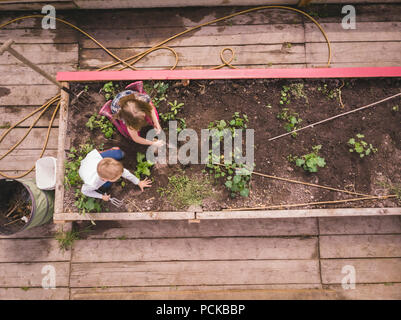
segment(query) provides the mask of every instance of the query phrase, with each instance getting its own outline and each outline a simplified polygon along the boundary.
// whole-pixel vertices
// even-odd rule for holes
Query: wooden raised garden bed
[[[286,132],[289,122],[299,128],[369,104],[401,92],[401,67],[383,68],[354,68],[215,70],[64,72],[58,74],[58,79],[75,92],[86,90],[95,101],[83,108],[69,106],[68,96],[62,92],[62,98],[58,152],[58,170],[54,219],[56,223],[79,220],[153,220],[176,219],[198,222],[204,219],[272,218],[396,215],[401,215],[400,201],[397,197],[384,197],[399,192],[401,177],[401,96],[364,110],[353,113],[299,132],[295,138],[290,135],[272,141],[268,139]],[[251,191],[247,198],[229,190],[225,184],[228,172],[222,177],[215,171],[202,165],[170,165],[160,168],[152,168],[153,187],[142,192],[129,182],[114,184],[110,192],[125,202],[124,208],[117,208],[104,201],[101,212],[80,214],[76,204],[75,190],[81,185],[65,188],[65,160],[71,152],[65,150],[66,136],[71,142],[71,146],[77,149],[89,141],[93,148],[120,146],[127,154],[123,160],[124,167],[134,173],[137,166],[137,152],[146,153],[146,148],[124,138],[117,132],[108,140],[99,129],[90,130],[85,126],[89,118],[98,111],[105,101],[103,89],[105,83],[112,81],[116,91],[121,91],[129,82],[144,79],[150,95],[156,100],[159,114],[166,116],[175,102],[184,104],[174,117],[184,119],[186,127],[199,131],[207,128],[211,122],[224,120],[228,126],[236,112],[248,127],[255,130],[255,171],[269,176],[252,175],[246,188]],[[322,145],[316,155],[325,161],[316,173],[295,161],[310,153],[315,145]],[[365,141],[371,150],[362,159],[349,143],[350,139]],[[173,186],[187,186],[187,194],[173,194]],[[348,201],[365,196],[380,196],[385,198],[356,201]],[[348,193],[324,189],[310,184],[344,190]],[[169,88],[164,92],[156,84],[161,82]],[[290,182],[288,180],[304,182],[310,185]],[[286,181],[275,179],[271,176],[287,179]]]

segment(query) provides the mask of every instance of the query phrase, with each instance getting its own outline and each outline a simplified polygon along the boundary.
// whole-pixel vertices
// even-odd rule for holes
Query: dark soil
[[[334,90],[342,85],[342,79],[322,80],[218,80],[192,81],[186,87],[179,81],[168,81],[167,101],[177,101],[185,104],[178,117],[186,119],[187,127],[198,131],[206,129],[212,120],[230,120],[234,112],[246,113],[249,118],[248,128],[255,129],[255,171],[276,176],[373,195],[386,195],[389,191],[378,185],[379,181],[396,184],[401,181],[401,110],[395,112],[392,107],[397,105],[401,108],[401,99],[397,98],[368,109],[354,113],[300,132],[296,138],[288,136],[269,142],[269,138],[285,133],[284,122],[276,118],[283,107],[279,102],[282,88],[293,83],[302,83],[308,100],[291,96],[291,103],[285,106],[298,113],[304,126],[371,103],[401,92],[401,78],[387,79],[345,79],[345,86],[341,89],[344,108],[340,107],[338,99],[332,99],[317,89],[327,84],[327,90]],[[222,181],[214,181],[214,198],[204,200],[203,210],[220,210],[224,208],[266,206],[278,204],[304,203],[348,199],[356,196],[266,178],[254,175],[252,179],[250,196],[231,198]],[[91,132],[84,126],[88,118],[99,110],[106,100],[99,92],[103,84],[74,84],[73,90],[78,92],[88,85],[94,103],[82,107],[70,107],[68,132],[74,147],[90,138],[98,145],[104,143],[105,148],[118,146],[127,153],[123,161],[124,167],[134,173],[136,166],[136,152],[146,153],[146,147],[127,140],[117,133],[108,141],[99,130]],[[158,188],[167,186],[168,177],[183,169],[188,176],[201,175],[205,165],[172,165],[165,168],[152,168],[153,186],[141,193],[138,187],[129,183],[123,188],[116,182],[110,192],[120,199],[124,199],[127,211],[171,211],[176,209],[159,196]],[[319,155],[325,158],[327,165],[316,173],[308,173],[287,160],[288,155],[303,155],[311,152],[313,145],[323,145]],[[378,152],[361,159],[357,154],[349,152],[347,141],[358,133],[365,134],[364,140],[378,148]],[[307,208],[364,207],[400,207],[396,199],[387,199],[314,206]],[[65,210],[73,212],[78,211],[74,204],[73,190],[65,192]],[[161,102],[157,111],[164,113],[168,110],[167,102]],[[104,207],[111,211],[125,211],[108,203]],[[121,89],[129,83],[120,82]]]
[[[5,235],[17,233],[19,231],[24,227],[26,223],[21,218],[25,216],[29,219],[31,214],[32,206],[30,196],[26,188],[20,183],[16,181],[7,181],[5,178],[0,181],[0,234],[5,234]]]

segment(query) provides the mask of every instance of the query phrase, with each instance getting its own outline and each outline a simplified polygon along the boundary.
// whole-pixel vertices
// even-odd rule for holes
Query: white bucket
[[[53,157],[44,157],[36,161],[36,184],[39,189],[46,190],[54,190],[56,185],[56,163],[57,159]]]

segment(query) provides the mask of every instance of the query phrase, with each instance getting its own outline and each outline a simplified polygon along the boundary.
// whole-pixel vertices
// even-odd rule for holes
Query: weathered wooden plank
[[[60,90],[56,85],[22,85],[20,86],[0,86],[0,106],[36,106],[46,102],[56,95],[59,94]]]
[[[21,54],[36,64],[55,64],[60,63],[65,64],[72,63],[77,63],[78,59],[78,44],[16,44],[12,47]],[[0,64],[13,65],[21,65],[21,62],[7,52],[0,56]]]
[[[69,300],[69,288],[62,288],[50,289],[36,288],[22,287],[20,288],[0,288],[0,300]]]
[[[401,216],[380,216],[374,217],[361,217],[323,218],[319,218],[319,229],[321,235],[350,234],[401,234]]]
[[[277,44],[273,45],[259,45],[231,46],[235,51],[236,55],[233,61],[234,65],[248,65],[278,63],[286,64],[295,63],[305,63],[305,49],[303,45],[299,44],[295,44],[288,48],[283,44]],[[202,47],[178,47],[170,46],[176,50],[179,57],[179,66],[200,66],[213,67],[221,64],[220,53],[223,47],[214,46]],[[82,68],[97,67],[101,67],[114,62],[114,59],[100,49],[82,49],[80,56],[80,65]],[[171,54],[166,54],[165,50],[158,50],[147,56],[138,62],[135,67],[144,67],[149,66],[161,68],[171,68],[175,63],[175,57]],[[136,50],[130,49],[116,49],[112,51],[122,58],[128,57],[144,51],[147,48],[137,48]],[[229,53],[226,53],[228,58],[230,57]]]
[[[71,251],[65,251],[61,250],[57,240],[53,239],[0,239],[0,262],[46,262],[65,261],[69,261],[71,257]]]
[[[12,154],[1,160],[0,161],[0,171],[10,171],[14,170],[18,171],[30,169],[31,167],[35,165],[36,160],[38,160],[42,150],[14,150]],[[46,150],[43,157],[56,157],[57,151],[53,149],[51,150]]]
[[[46,85],[52,84],[41,75],[34,71],[30,68],[22,65],[0,65],[0,72],[2,75],[1,81],[1,85],[31,85],[35,84]],[[56,78],[57,72],[66,71],[75,71],[77,64],[54,64],[46,65],[44,64],[39,67]]]
[[[41,44],[50,43],[48,44],[61,43],[65,44],[68,43],[76,43],[78,39],[77,31],[70,29],[59,30],[55,29],[33,29],[27,28],[25,29],[15,29],[11,30],[7,29],[0,29],[0,42],[4,42],[9,39],[13,39],[16,44]]]
[[[102,240],[80,240],[75,242],[74,249],[73,262],[104,262],[135,261],[176,261],[199,260],[240,260],[285,259],[289,260],[294,259],[316,259],[317,255],[317,238],[221,238],[187,238],[185,239],[163,239],[117,240],[112,239]]]
[[[52,266],[55,268],[56,282],[56,287],[68,287],[69,269],[69,262],[45,262],[43,263],[0,263],[0,287],[12,287],[16,288],[21,287],[42,287],[42,280],[50,272],[43,268],[47,266]],[[42,275],[42,270],[45,272]]]
[[[250,0],[246,1],[240,0],[235,0],[225,1],[217,3],[216,1],[212,0],[201,0],[193,1],[189,2],[185,0],[164,1],[158,0],[138,0],[134,1],[128,0],[116,0],[112,2],[105,0],[75,0],[76,4],[81,8],[88,9],[104,9],[127,8],[153,8],[164,7],[209,6],[216,6],[253,5],[265,5],[267,1],[259,0]],[[297,0],[276,0],[270,3],[279,4],[288,4],[295,5],[297,2]]]
[[[360,61],[367,62],[396,62],[401,63],[401,55],[398,53],[401,52],[401,41],[396,42],[336,42],[332,43],[333,63],[352,63]],[[327,45],[324,43],[306,43],[306,62],[311,64],[322,63],[326,62],[328,57],[327,50]]]
[[[255,219],[233,220],[205,220],[200,223],[192,223],[190,224],[186,221],[138,221],[132,222],[126,221],[122,223],[115,221],[111,227],[109,222],[97,221],[97,226],[87,234],[87,238],[92,239],[115,239],[123,237],[128,239],[143,238],[206,237],[242,237],[253,236],[257,237],[270,236],[313,236],[318,234],[317,227],[317,221],[313,218],[306,218],[302,219]]]
[[[58,226],[52,223],[50,223],[30,229],[19,232],[15,234],[4,236],[6,235],[0,235],[0,239],[36,239],[53,238],[54,240],[55,235],[58,230]]]
[[[42,17],[36,17],[32,18],[21,19],[14,22],[6,25],[4,29],[14,30],[15,29],[24,29],[29,28],[38,29],[42,29]],[[7,15],[0,15],[0,25],[9,22],[14,19],[26,16],[20,13],[22,12],[7,12]],[[66,20],[71,23],[76,24],[75,17],[74,19],[74,14],[68,14],[68,12],[57,12],[57,18],[60,18]],[[56,30],[60,31],[62,30],[64,31],[70,29],[70,27],[60,22],[56,21]]]
[[[107,300],[180,300],[222,300],[226,299],[235,300],[282,300],[318,300],[322,299],[349,300],[397,300],[401,299],[401,283],[390,283],[388,284],[358,284],[354,290],[345,290],[339,285],[327,285],[323,290],[316,285],[296,285],[292,284],[280,285],[253,285],[231,286],[206,286],[142,287],[98,288],[71,288],[71,299],[76,300]]]
[[[195,219],[195,214],[192,212],[123,212],[117,213],[113,212],[99,213],[87,213],[83,215],[79,213],[57,213],[57,211],[54,215],[54,222],[58,222],[65,221],[63,222],[78,221],[98,221],[105,220],[103,221],[111,220],[109,221],[118,220],[159,220],[190,220]]]
[[[320,258],[361,258],[378,257],[382,258],[387,257],[401,257],[401,235],[344,235],[340,236],[320,236]]]
[[[62,91],[60,99],[60,112],[59,110],[60,125],[58,138],[57,161],[56,176],[55,197],[54,210],[54,214],[58,214],[63,212],[64,192],[64,183],[65,167],[66,155],[64,151],[66,147],[67,124],[68,118],[69,96],[68,92]],[[65,82],[61,82],[62,86],[69,89],[69,84]]]
[[[260,210],[238,211],[227,211],[201,212],[197,213],[197,219],[203,220],[206,219],[246,219],[257,218],[261,219],[266,218],[293,218],[332,217],[355,216],[400,215],[401,211],[401,208],[336,208],[334,209],[300,209],[278,210]]]
[[[332,68],[339,68],[360,67],[397,67],[401,64],[400,63],[396,61],[390,62],[392,61],[388,62],[384,61],[384,62],[379,61],[373,62],[365,62],[355,61],[353,62],[335,63],[331,63],[330,66]],[[311,63],[306,65],[307,68],[312,68],[321,66],[326,67],[326,62],[324,63]]]
[[[325,30],[330,42],[352,42],[371,41],[372,39],[376,39],[380,41],[401,41],[401,22],[392,21],[390,22],[361,22],[357,23],[356,29],[343,29],[341,23],[324,23],[320,26]],[[312,23],[305,23],[305,37],[306,42],[325,42],[325,40],[319,29]]]
[[[158,262],[105,263],[75,263],[71,265],[71,287],[116,286],[195,285],[251,284],[305,283],[320,283],[318,262],[314,260],[259,260],[255,261],[219,261],[167,262],[162,263]]]
[[[46,134],[47,132],[47,128],[33,128],[29,135],[26,138],[16,149],[21,149],[33,150],[37,149],[41,150],[45,141]],[[21,139],[26,132],[27,128],[16,128],[11,131],[0,145],[0,150],[7,150]],[[49,149],[57,149],[57,144],[58,128],[52,128],[51,130],[47,147]],[[5,130],[7,129],[0,129],[0,136]]]
[[[4,106],[0,106],[0,116],[1,114],[0,123],[0,128],[8,128],[9,126],[14,124],[21,120],[40,107],[38,106],[33,107],[29,106],[22,107],[16,106],[10,107]],[[51,107],[46,111],[35,125],[35,127],[48,127],[51,117],[55,107]],[[38,117],[40,112],[38,112],[17,126],[20,127],[28,127],[35,121],[35,117]],[[57,117],[55,117],[52,127],[57,127],[59,122]]]
[[[389,258],[387,259],[328,259],[330,260],[322,259],[321,263],[322,282],[325,284],[341,284],[344,277],[350,274],[348,268],[343,274],[342,271],[345,266],[351,266],[355,268],[356,284],[367,283],[380,283],[401,282],[401,258]]]
[[[36,0],[34,1],[29,1],[25,2],[17,1],[6,1],[5,3],[1,3],[0,6],[0,11],[17,10],[41,10],[45,4],[40,0]],[[53,5],[57,10],[62,10],[73,9],[77,8],[74,2],[70,0],[52,0],[50,1],[46,1],[46,5],[47,4]]]
[[[1,172],[5,173],[4,174],[10,177],[19,177],[19,175],[24,174],[25,174],[26,170],[18,171],[20,170],[16,171],[17,170],[11,171],[6,170]],[[35,178],[35,172],[33,171],[31,172],[25,176],[23,177],[26,178]],[[0,174],[0,179],[4,178],[3,175]],[[26,168],[29,169],[31,168]],[[0,237],[1,239],[1,235]]]
[[[105,10],[99,11],[94,15],[88,14],[83,11],[76,13],[76,18],[80,21],[80,25],[84,30],[99,29],[132,29],[162,27],[181,27],[183,32],[186,28],[196,26],[243,10],[243,8],[235,7],[217,7],[215,8],[185,8],[170,8],[154,9],[150,11],[145,9],[126,10],[116,10],[112,12]],[[262,10],[236,16],[228,20],[216,23],[221,26],[242,25],[252,25],[267,24],[302,23],[302,16],[286,10],[271,9],[269,10]],[[98,21],[102,21],[101,25]]]
[[[215,286],[190,286],[150,287],[133,287],[73,288],[71,290],[71,300],[93,299],[132,300],[152,299],[160,300],[183,299],[181,300],[228,299],[242,299],[246,300],[269,299],[281,298],[286,299],[292,298],[301,299],[308,299],[321,296],[326,290],[322,290],[319,284],[291,284],[279,285],[237,285]]]
[[[174,45],[174,47],[190,46],[243,45],[268,44],[282,44],[283,42],[296,43],[301,43],[305,42],[305,37],[303,25],[299,24],[274,24],[272,25],[252,25],[230,26],[207,26],[193,31],[177,38],[165,44],[169,46]],[[89,30],[88,32],[104,45],[108,48],[126,48],[151,47],[164,40],[182,31],[182,28],[173,28],[131,29],[107,30],[99,29]],[[99,48],[96,44],[88,38],[84,37],[79,43],[84,48]],[[119,35],[117,38],[116,33]]]

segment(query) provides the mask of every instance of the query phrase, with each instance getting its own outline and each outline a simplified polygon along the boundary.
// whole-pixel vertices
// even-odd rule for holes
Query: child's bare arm
[[[135,130],[131,130],[133,129],[128,128],[128,130],[134,142],[145,145],[151,145],[155,144],[160,146],[164,144],[163,143],[161,140],[151,141],[143,138],[139,136],[138,132]]]

